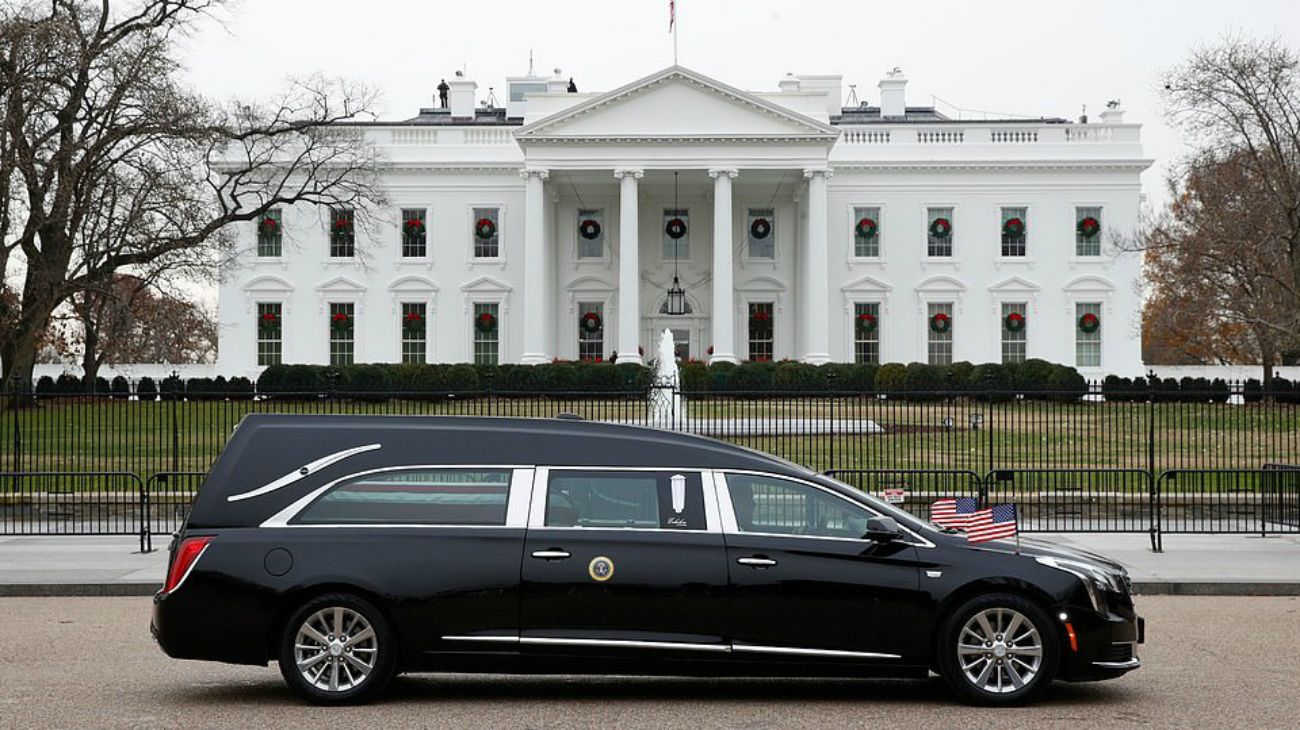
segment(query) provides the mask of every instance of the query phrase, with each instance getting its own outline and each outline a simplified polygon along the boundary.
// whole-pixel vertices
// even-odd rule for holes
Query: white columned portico
[[[827,180],[832,174],[829,168],[809,168],[804,170],[804,175],[808,180],[808,214],[805,265],[801,282],[805,289],[806,305],[800,315],[801,326],[805,334],[806,350],[803,361],[812,364],[823,364],[830,361],[829,346],[829,298],[826,288],[829,281],[829,264],[827,214]]]
[[[732,180],[737,177],[738,171],[734,169],[711,169],[707,172],[714,182],[712,305],[712,338],[713,354],[710,358],[710,363],[722,362],[737,363],[735,340],[733,242]]]
[[[519,173],[526,181],[525,200],[525,215],[523,279],[523,354],[520,361],[524,364],[542,364],[551,362],[552,358],[547,347],[547,328],[545,318],[550,307],[546,297],[546,286],[547,256],[545,248],[545,181],[550,174],[544,169],[528,168]]]
[[[639,169],[621,169],[614,172],[620,183],[619,267],[617,362],[642,364],[643,360],[639,352],[640,290],[639,257],[639,181],[644,173]]]

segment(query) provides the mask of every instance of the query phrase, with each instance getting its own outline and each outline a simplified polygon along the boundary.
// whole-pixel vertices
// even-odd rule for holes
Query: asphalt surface
[[[382,702],[360,708],[318,708],[302,704],[283,684],[277,669],[176,661],[163,656],[147,633],[148,598],[0,598],[0,728],[229,727],[344,727],[673,728],[980,727],[1117,727],[1121,726],[1293,728],[1300,724],[1300,598],[1152,596],[1138,600],[1139,611],[1148,619],[1147,644],[1140,650],[1145,667],[1113,682],[1079,685],[1057,684],[1043,702],[1028,708],[994,710],[970,708],[954,703],[940,681],[741,680],[425,675],[397,678]]]

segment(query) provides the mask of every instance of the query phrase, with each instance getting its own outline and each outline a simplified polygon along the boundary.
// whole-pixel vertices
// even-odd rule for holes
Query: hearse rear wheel
[[[1031,702],[1048,689],[1057,671],[1059,652],[1056,629],[1045,612],[1036,604],[1018,595],[1003,593],[990,593],[968,600],[947,617],[939,633],[939,666],[946,683],[963,701],[983,705],[1015,705]]]
[[[396,651],[389,626],[381,612],[365,599],[347,594],[330,594],[313,598],[301,606],[287,621],[280,641],[279,662],[282,675],[289,686],[314,704],[355,704],[371,700],[384,688],[394,673]]]

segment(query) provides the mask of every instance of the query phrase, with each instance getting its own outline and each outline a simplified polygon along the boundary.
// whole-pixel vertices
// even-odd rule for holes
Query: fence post
[[[171,466],[170,468],[172,472],[179,471],[179,434],[178,411],[178,402],[181,397],[181,390],[179,386],[179,373],[173,370],[173,384],[174,390],[171,400]]]
[[[1154,370],[1149,370],[1147,381],[1148,415],[1147,453],[1150,499],[1149,510],[1150,538],[1153,552],[1162,552],[1162,508],[1160,496],[1160,485],[1156,471],[1155,446],[1156,395],[1155,380],[1156,374]]]
[[[19,377],[15,372],[12,382],[12,398],[10,406],[13,432],[12,442],[11,469],[15,474],[21,471],[21,450],[22,444],[20,430],[19,408],[21,404],[20,397]],[[19,491],[19,477],[15,476],[11,481],[11,491],[15,493]]]

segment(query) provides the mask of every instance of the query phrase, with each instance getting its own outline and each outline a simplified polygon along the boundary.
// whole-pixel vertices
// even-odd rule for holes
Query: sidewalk
[[[1262,537],[1241,535],[1165,535],[1163,553],[1153,553],[1145,534],[1034,534],[1033,538],[1099,553],[1126,565],[1138,594],[1237,595],[1300,595],[1300,535]],[[167,560],[165,536],[155,538],[156,552],[140,555],[136,537],[0,536],[0,596],[80,595],[85,596],[122,595],[150,595],[161,587]]]

